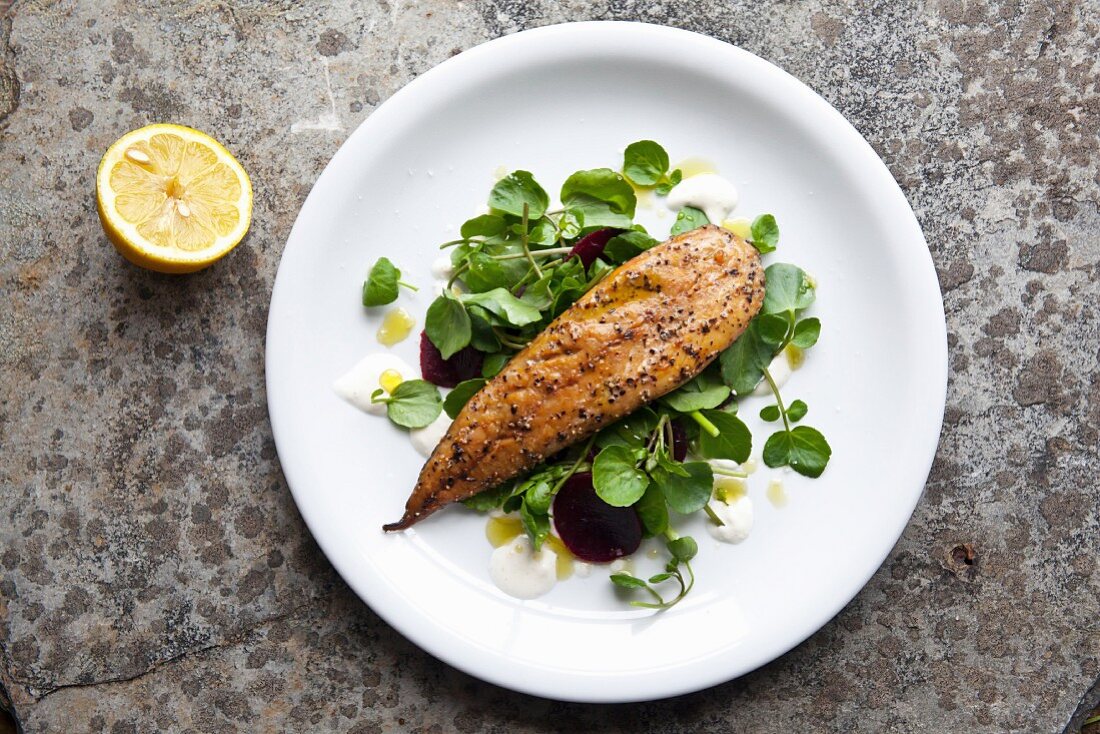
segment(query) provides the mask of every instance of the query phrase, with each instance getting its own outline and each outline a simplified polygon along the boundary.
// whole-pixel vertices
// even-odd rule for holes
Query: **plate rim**
[[[282,252],[271,292],[265,340],[265,385],[269,416],[280,467],[297,508],[313,538],[341,578],[371,610],[410,641],[439,660],[477,678],[522,693],[556,700],[587,703],[620,703],[657,700],[700,690],[738,678],[786,654],[817,632],[858,595],[892,551],[908,525],[923,493],[939,444],[948,387],[948,354],[946,317],[934,261],[912,207],[888,168],[861,133],[825,99],[780,67],[741,48],[709,36],[679,28],[628,21],[587,21],[549,25],[522,31],[486,41],[441,62],[401,87],[356,127],[335,152],[317,178],[300,209]],[[308,245],[303,218],[341,155],[386,122],[400,108],[397,104],[444,74],[479,62],[483,57],[553,37],[605,33],[662,36],[669,41],[708,46],[713,53],[730,55],[785,84],[782,94],[797,94],[808,104],[867,159],[867,163],[903,212],[897,228],[910,230],[898,240],[916,239],[907,258],[921,261],[912,276],[919,281],[918,289],[936,297],[921,305],[937,317],[921,328],[937,328],[933,340],[939,353],[928,358],[938,367],[927,383],[938,386],[938,418],[929,424],[928,433],[936,438],[923,448],[924,468],[907,513],[891,535],[895,538],[866,572],[848,575],[851,592],[842,594],[841,603],[812,615],[815,620],[773,651],[734,668],[672,677],[662,685],[631,690],[633,678],[627,674],[616,675],[616,685],[586,686],[593,674],[577,670],[572,686],[555,684],[522,673],[530,669],[524,663],[520,671],[507,669],[508,656],[502,652],[489,656],[433,625],[419,626],[400,615],[400,609],[390,607],[389,591],[379,585],[371,589],[351,572],[342,551],[323,530],[324,518],[312,507],[302,485],[296,491],[293,476],[300,474],[286,458],[289,433],[272,398],[279,393],[271,364],[279,362],[273,345],[279,345],[277,313],[281,313],[280,285],[292,246],[296,252]],[[694,661],[677,666],[681,672],[692,667]]]

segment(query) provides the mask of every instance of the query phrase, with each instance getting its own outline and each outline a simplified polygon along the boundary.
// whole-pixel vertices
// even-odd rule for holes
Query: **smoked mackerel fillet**
[[[528,471],[559,451],[587,437],[692,379],[735,340],[762,307],[765,286],[763,269],[755,247],[721,227],[710,225],[678,235],[637,256],[612,272],[542,331],[466,404],[422,469],[401,521],[384,526],[385,530],[403,530],[446,505],[472,496]]]

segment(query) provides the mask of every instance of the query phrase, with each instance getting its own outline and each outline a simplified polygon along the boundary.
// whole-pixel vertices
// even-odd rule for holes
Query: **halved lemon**
[[[121,254],[136,265],[164,273],[189,273],[208,267],[238,244],[249,228],[252,208],[252,187],[247,173],[225,147],[199,130],[172,124],[154,124],[127,133],[107,150],[98,168],[96,190],[98,211],[106,234]]]

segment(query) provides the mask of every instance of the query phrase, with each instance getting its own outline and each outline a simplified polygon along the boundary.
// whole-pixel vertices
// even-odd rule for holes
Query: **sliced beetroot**
[[[554,499],[553,507],[554,525],[565,546],[577,557],[587,562],[606,563],[637,551],[642,538],[642,522],[633,507],[621,508],[608,505],[594,491],[591,473],[578,473],[569,478]]]
[[[426,332],[422,332],[420,344],[420,365],[423,378],[441,387],[453,388],[461,381],[481,376],[481,372],[484,355],[472,347],[466,347],[445,360],[438,349],[427,336]]]
[[[674,420],[671,422],[672,434],[672,448],[673,458],[677,461],[684,461],[687,454],[689,441],[687,432],[680,420]]]
[[[603,228],[589,233],[576,242],[573,247],[570,256],[578,256],[586,269],[602,254],[606,245],[612,238],[623,230],[612,228]]]

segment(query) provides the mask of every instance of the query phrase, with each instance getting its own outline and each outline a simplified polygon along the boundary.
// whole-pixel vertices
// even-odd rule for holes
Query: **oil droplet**
[[[654,193],[652,188],[643,188],[635,186],[631,184],[636,196],[637,206],[644,209],[652,209],[654,202]]]
[[[788,497],[785,491],[782,481],[779,479],[773,479],[769,481],[768,487],[766,492],[766,496],[773,506],[780,508],[785,507],[788,503]]]
[[[756,471],[758,467],[757,460],[750,458],[741,464],[741,468],[745,473],[750,475]]]
[[[416,322],[410,314],[402,308],[398,308],[389,312],[385,317],[382,324],[377,333],[377,338],[380,343],[386,346],[391,346],[407,338]]]
[[[735,219],[726,219],[721,222],[721,226],[732,232],[743,239],[748,239],[751,235],[751,224],[749,220],[744,218],[737,218]]]
[[[392,394],[397,387],[403,382],[403,377],[397,370],[391,369],[387,369],[380,374],[379,381],[380,386],[385,390],[387,394]]]
[[[565,580],[572,576],[574,572],[574,556],[568,549],[560,539],[550,534],[545,541],[545,546],[553,550],[557,557],[556,564],[556,576],[559,581]]]
[[[486,536],[493,547],[500,547],[508,543],[523,532],[522,522],[518,517],[508,516],[492,516],[486,526]]]
[[[787,360],[792,371],[800,368],[805,360],[805,356],[803,350],[793,344],[788,344],[785,349]]]
[[[649,549],[646,554],[650,559],[655,559],[659,556],[659,552],[658,548],[654,547]]]
[[[714,494],[720,501],[730,504],[747,494],[747,487],[745,481],[739,478],[731,477],[721,477],[716,481]]]
[[[507,168],[503,165],[499,165],[494,169],[493,173],[494,179],[498,181],[506,177],[509,173]]]
[[[672,167],[674,169],[680,169],[684,179],[704,173],[717,173],[718,169],[713,163],[705,159],[697,157],[689,157]]]

